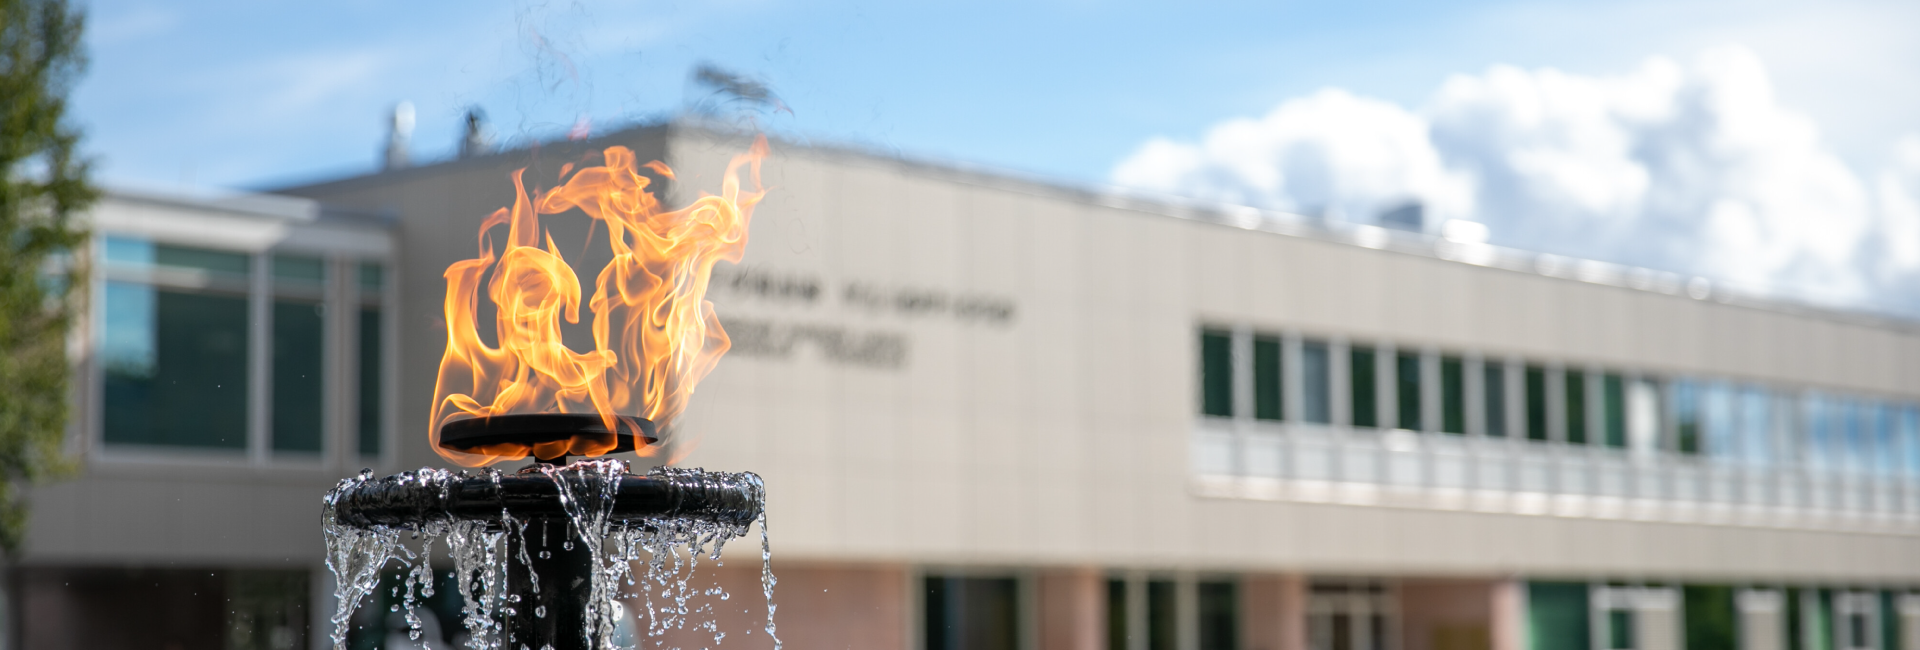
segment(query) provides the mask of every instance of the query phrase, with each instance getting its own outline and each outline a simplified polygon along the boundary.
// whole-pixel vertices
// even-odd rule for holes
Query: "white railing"
[[[1621,449],[1390,430],[1352,429],[1315,425],[1266,423],[1238,424],[1229,420],[1205,419],[1197,423],[1191,439],[1190,459],[1195,492],[1202,496],[1471,511],[1532,515],[1920,534],[1920,482],[1908,477],[1825,471],[1798,466],[1744,466],[1704,458],[1632,453]]]

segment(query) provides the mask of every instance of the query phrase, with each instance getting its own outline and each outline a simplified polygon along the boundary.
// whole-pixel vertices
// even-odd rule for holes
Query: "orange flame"
[[[721,260],[738,263],[743,255],[751,212],[764,195],[758,171],[768,148],[763,136],[728,165],[719,196],[706,195],[681,210],[663,211],[640,167],[671,179],[674,172],[658,160],[637,166],[634,152],[618,145],[604,150],[605,166],[578,169],[562,186],[529,197],[523,182],[524,167],[512,174],[516,194],[513,206],[495,211],[480,226],[479,257],[454,263],[445,271],[448,345],[439,368],[430,433],[432,448],[451,461],[470,468],[529,456],[600,456],[615,448],[613,436],[583,436],[537,444],[494,444],[464,452],[440,447],[440,427],[453,420],[521,413],[597,413],[609,431],[619,431],[621,418],[645,417],[664,431],[731,344],[705,296],[712,267]],[[539,217],[578,209],[607,228],[613,259],[600,272],[590,301],[594,350],[578,353],[562,344],[559,318],[578,324],[582,289],[578,277],[540,226]],[[480,340],[476,309],[483,276],[492,270],[486,294],[496,307],[497,348]],[[504,223],[509,229],[504,250],[496,256],[487,231]],[[746,166],[754,188],[743,193],[738,175]],[[656,445],[639,448],[641,456],[657,453]]]

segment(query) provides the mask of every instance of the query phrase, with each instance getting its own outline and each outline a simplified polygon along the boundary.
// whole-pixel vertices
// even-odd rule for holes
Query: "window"
[[[1606,447],[1619,449],[1627,447],[1627,429],[1624,380],[1618,375],[1609,374],[1602,376],[1601,405],[1601,417],[1603,441]]]
[[[1543,441],[1548,439],[1548,430],[1546,372],[1544,368],[1529,365],[1525,369],[1525,382],[1527,429],[1526,436],[1528,440]]]
[[[1177,593],[1174,582],[1167,580],[1152,580],[1147,583],[1147,650],[1175,650],[1177,641],[1176,630],[1178,623]]]
[[[1805,431],[1804,451],[1813,464],[1820,467],[1832,467],[1838,458],[1834,452],[1839,446],[1835,430],[1831,401],[1825,394],[1815,391],[1810,391],[1803,397],[1802,410],[1805,423],[1803,430]]]
[[[1109,650],[1126,650],[1130,647],[1129,640],[1127,594],[1127,581],[1120,579],[1109,579],[1107,585],[1107,607],[1108,641]]]
[[[1485,365],[1483,369],[1483,381],[1485,424],[1485,435],[1492,437],[1505,437],[1507,432],[1505,364],[1494,362]]]
[[[138,445],[243,450],[248,444],[249,318],[247,290],[252,258],[241,253],[163,245],[128,238],[106,237],[103,243],[107,281],[104,285],[100,359],[103,381],[103,439],[107,445]]]
[[[1914,405],[1908,404],[1897,409],[1898,434],[1904,453],[1904,470],[1908,476],[1920,476],[1920,412]]]
[[[1607,609],[1608,641],[1605,647],[1610,650],[1631,650],[1635,647],[1633,641],[1634,635],[1632,611],[1627,609]]]
[[[277,452],[321,452],[324,401],[323,381],[325,314],[325,262],[318,258],[275,254],[272,261],[274,292],[272,319],[272,449]]]
[[[1464,370],[1463,362],[1458,357],[1442,357],[1440,364],[1441,430],[1446,433],[1457,434],[1466,434]]]
[[[1769,465],[1772,461],[1774,419],[1772,413],[1774,400],[1764,388],[1756,386],[1743,387],[1738,396],[1739,437],[1743,452],[1741,456],[1746,462],[1758,466]]]
[[[1018,646],[1019,614],[1017,580],[1009,578],[984,578],[929,576],[924,580],[925,598],[925,647],[929,650],[1015,650]]]
[[[367,263],[358,266],[358,290],[360,298],[357,339],[359,348],[358,364],[358,450],[361,455],[378,456],[381,452],[384,404],[383,359],[384,329],[381,302],[385,289],[385,275],[383,266]]]
[[[1278,338],[1255,336],[1254,341],[1254,390],[1256,419],[1278,421],[1283,419],[1282,343]]]
[[[1229,334],[1223,331],[1203,330],[1201,336],[1202,415],[1232,417],[1232,364],[1231,341]]]
[[[1320,341],[1304,341],[1301,348],[1302,420],[1313,423],[1326,424],[1331,422],[1331,401],[1330,358],[1327,344]]]
[[[1717,458],[1729,459],[1738,458],[1742,455],[1735,419],[1735,408],[1733,391],[1725,382],[1705,382],[1701,388],[1701,418],[1706,440],[1704,452]]]
[[[1583,372],[1571,370],[1564,372],[1565,413],[1566,419],[1566,441],[1572,444],[1587,444],[1586,378]]]
[[[1420,431],[1423,427],[1421,408],[1421,356],[1416,352],[1401,352],[1396,355],[1396,386],[1397,426],[1401,429]]]
[[[1351,407],[1351,424],[1356,427],[1378,427],[1378,413],[1375,351],[1369,347],[1354,346],[1350,349]]]
[[[1701,419],[1698,385],[1693,380],[1681,379],[1673,382],[1673,401],[1675,428],[1675,450],[1683,454],[1698,454],[1701,450]]]
[[[1234,582],[1222,581],[1205,581],[1197,584],[1199,624],[1199,650],[1238,650],[1238,629],[1239,625],[1237,587]]]
[[[1660,447],[1660,429],[1661,425],[1660,388],[1656,380],[1643,378],[1630,381],[1627,391],[1626,414],[1628,447],[1638,453],[1649,454],[1658,451]]]

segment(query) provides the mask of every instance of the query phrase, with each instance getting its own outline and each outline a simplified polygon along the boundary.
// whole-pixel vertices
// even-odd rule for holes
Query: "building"
[[[735,344],[683,418],[685,464],[762,473],[768,482],[781,637],[794,648],[1218,650],[1920,649],[1920,329],[1920,325],[1745,296],[1697,279],[1380,228],[1235,209],[1136,200],[845,150],[775,143],[744,264],[719,268],[710,296]],[[320,638],[265,631],[254,620],[323,620],[330,607],[314,505],[331,480],[366,465],[382,473],[441,462],[425,443],[434,372],[445,344],[442,271],[474,253],[478,220],[511,200],[514,168],[539,186],[615,143],[676,169],[664,193],[675,206],[709,190],[746,138],[674,122],[609,135],[291,188],[254,211],[120,196],[101,208],[96,328],[79,356],[92,376],[74,443],[86,465],[79,479],[39,490],[25,579],[29,628],[57,629],[143,584],[182,608],[216,587],[237,605],[194,619],[261,647],[318,647]],[[185,361],[184,377],[247,378],[245,395],[179,397],[191,410],[118,415],[121,365],[171,377],[170,331],[212,336],[215,322],[245,342]],[[733,596],[714,615],[729,647],[762,647],[756,559],[741,543],[711,576]],[[546,219],[560,250],[589,250],[586,219]],[[668,638],[689,648],[712,644],[706,632],[675,629]],[[115,292],[160,296],[155,309]],[[121,335],[145,330],[155,353]]]

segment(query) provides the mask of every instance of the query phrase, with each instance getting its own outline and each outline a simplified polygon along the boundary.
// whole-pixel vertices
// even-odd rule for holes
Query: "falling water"
[[[392,561],[406,569],[404,584],[395,586],[396,611],[404,611],[411,639],[419,641],[422,626],[416,611],[422,599],[434,595],[430,558],[433,542],[442,538],[452,563],[470,649],[511,650],[503,621],[516,613],[520,598],[507,590],[509,572],[532,566],[522,542],[519,557],[509,557],[508,535],[524,536],[527,523],[514,518],[503,506],[498,518],[482,521],[432,521],[404,526],[353,527],[335,521],[335,504],[342,495],[375,480],[438,490],[443,498],[452,485],[476,476],[427,468],[377,480],[369,470],[341,481],[326,497],[322,523],[328,549],[327,564],[336,576],[336,609],[331,637],[336,650],[344,650],[351,616],[363,598],[379,586],[382,570]],[[613,635],[620,613],[621,585],[637,587],[645,601],[648,638],[691,627],[712,633],[715,646],[723,641],[710,604],[690,609],[690,601],[699,595],[729,597],[722,589],[697,590],[688,584],[702,555],[718,563],[726,540],[747,535],[752,524],[723,523],[691,518],[659,517],[619,520],[611,518],[619,479],[627,473],[627,463],[616,460],[584,460],[559,468],[543,465],[538,470],[556,483],[573,535],[562,544],[585,543],[593,558],[590,597],[580,629],[592,648],[616,648]],[[742,482],[763,503],[765,490],[758,477],[662,467],[650,470],[647,477],[668,480],[703,477]],[[780,649],[773,619],[771,556],[764,508],[757,521],[761,529],[762,588],[767,607],[766,632]],[[499,485],[501,473],[490,468],[481,475]],[[528,576],[537,594],[538,574]],[[645,568],[636,575],[636,562]]]

